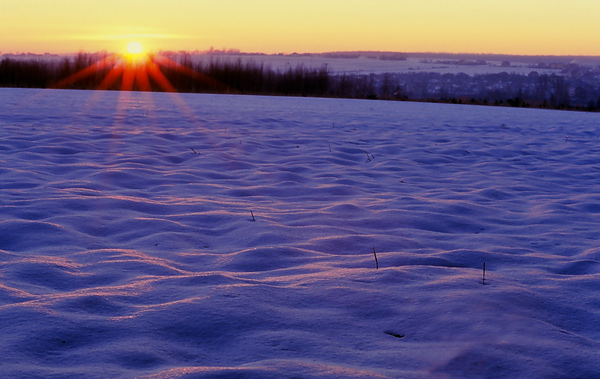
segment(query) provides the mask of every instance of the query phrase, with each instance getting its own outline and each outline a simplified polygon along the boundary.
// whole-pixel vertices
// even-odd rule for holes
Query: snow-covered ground
[[[463,377],[590,378],[600,376],[600,115],[524,109],[353,100],[10,89],[0,89],[0,377],[109,377],[380,378]]]
[[[486,61],[486,64],[472,65],[458,64],[459,59],[453,60],[416,58],[412,57],[405,60],[382,60],[365,56],[353,58],[335,58],[316,55],[303,56],[285,55],[287,56],[267,55],[194,55],[192,58],[195,63],[207,64],[213,62],[235,63],[239,61],[265,65],[274,69],[283,70],[300,66],[317,69],[325,66],[331,74],[348,74],[361,75],[391,73],[402,73],[433,72],[443,74],[455,74],[464,73],[471,75],[495,74],[505,72],[526,75],[534,71],[543,74],[560,74],[560,70],[537,68],[531,67],[531,63],[513,61],[509,67],[503,66],[501,61]]]

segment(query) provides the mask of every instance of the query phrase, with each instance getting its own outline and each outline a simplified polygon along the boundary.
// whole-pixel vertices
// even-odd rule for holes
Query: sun
[[[142,44],[136,41],[133,41],[128,44],[126,49],[129,54],[134,55],[138,55],[142,53],[143,52],[143,48]]]
[[[100,80],[97,89],[104,90],[117,89],[119,80],[121,81],[120,90],[125,91],[137,90],[142,91],[148,91],[161,90],[167,92],[177,92],[176,88],[170,83],[169,75],[184,75],[196,80],[209,83],[212,87],[220,84],[216,81],[203,75],[189,67],[172,60],[167,56],[150,52],[145,52],[141,43],[137,41],[131,41],[127,45],[124,43],[125,48],[122,53],[116,53],[108,55],[72,74],[56,83],[53,88],[68,88],[83,80]]]

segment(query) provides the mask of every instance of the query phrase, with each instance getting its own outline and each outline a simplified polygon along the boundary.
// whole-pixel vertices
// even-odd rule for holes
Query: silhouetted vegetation
[[[208,62],[195,62],[189,54],[179,54],[168,57],[173,64],[156,65],[175,91],[188,92],[276,95],[423,101],[520,107],[530,107],[596,111],[600,110],[600,74],[598,70],[583,69],[576,65],[563,65],[563,72],[554,74],[540,74],[534,71],[527,75],[506,73],[477,75],[418,72],[374,74],[338,74],[329,72],[326,66],[316,68],[300,66],[277,69],[265,64],[242,59],[220,61],[218,55]],[[106,78],[118,62],[105,55],[80,53],[74,57],[50,60],[31,58],[23,59],[5,58],[0,61],[0,87],[95,89],[119,90],[123,88],[119,79],[107,84]],[[162,91],[167,90],[155,77],[149,76],[147,86],[141,86],[134,81],[128,89]],[[379,59],[403,60],[403,55],[382,55]],[[485,64],[480,60],[465,60],[466,64]],[[124,75],[122,70],[115,75]]]

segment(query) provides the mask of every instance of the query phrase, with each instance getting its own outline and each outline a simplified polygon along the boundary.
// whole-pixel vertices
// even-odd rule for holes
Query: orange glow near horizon
[[[356,0],[308,0],[285,2],[271,0],[202,2],[191,0],[179,0],[177,4],[136,0],[106,0],[95,5],[67,0],[35,2],[28,0],[5,0],[0,15],[0,32],[4,37],[0,43],[0,52],[66,53],[107,51],[120,52],[126,41],[137,41],[148,51],[208,50],[213,45],[216,49],[233,48],[248,52],[280,53],[371,50],[411,52],[489,53],[534,55],[600,55],[600,34],[596,23],[600,12],[600,2],[585,0],[572,0],[567,4],[558,0],[506,0],[502,2],[486,2],[479,0],[423,0],[418,2],[402,0],[374,0],[368,3]]]
[[[97,88],[99,90],[119,89],[119,99],[117,103],[117,118],[115,126],[122,127],[121,123],[126,113],[126,105],[131,97],[133,91],[140,91],[145,93],[152,102],[152,93],[156,88],[168,93],[174,103],[187,119],[195,123],[200,123],[194,112],[187,104],[160,69],[162,68],[172,70],[196,80],[205,81],[214,85],[216,81],[186,67],[162,55],[146,54],[137,47],[120,54],[111,54],[86,67],[56,84],[53,88],[68,88],[72,85],[91,76],[104,75],[101,82]],[[103,91],[94,91],[94,95],[88,104],[89,106],[100,97]],[[120,82],[120,87],[114,87]]]
[[[161,71],[160,66],[169,69],[195,80],[199,80],[218,88],[222,85],[215,80],[178,63],[163,55],[151,55],[144,53],[141,44],[135,44],[132,49],[129,43],[124,54],[112,54],[105,57],[57,83],[53,88],[67,88],[80,81],[99,73],[106,73],[97,89],[102,90],[108,90],[121,80],[120,91],[131,91],[135,89],[146,92],[153,90],[150,79],[154,82],[161,91],[174,93],[178,92]]]

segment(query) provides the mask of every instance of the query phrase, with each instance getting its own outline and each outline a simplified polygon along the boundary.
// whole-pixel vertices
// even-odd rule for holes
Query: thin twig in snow
[[[405,337],[405,335],[404,335],[390,331],[385,331],[384,333],[388,334],[389,335],[400,339]]]
[[[378,261],[376,253],[374,246],[373,247],[373,253],[375,258],[376,266],[377,271],[378,269]]]
[[[483,273],[482,284],[485,285],[485,262],[483,262]]]

